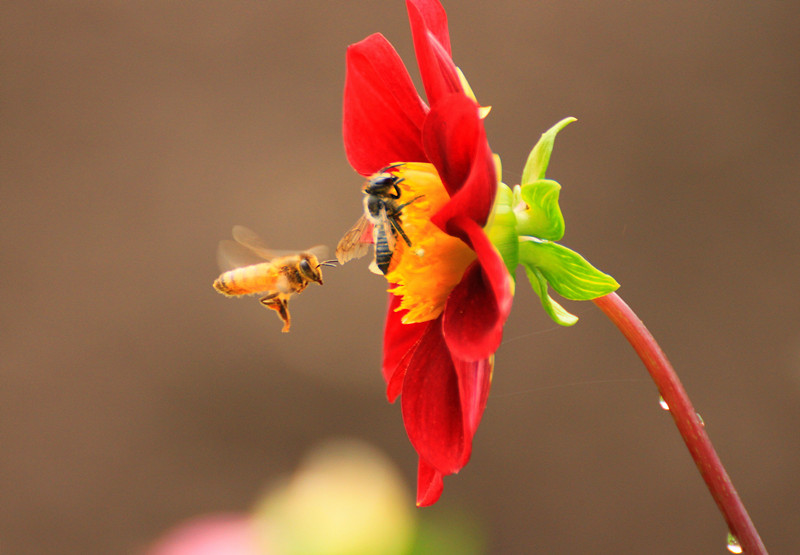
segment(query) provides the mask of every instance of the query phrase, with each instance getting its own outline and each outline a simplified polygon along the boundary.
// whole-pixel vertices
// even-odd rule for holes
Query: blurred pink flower
[[[145,552],[145,555],[268,555],[258,545],[254,523],[249,515],[235,514],[219,514],[196,518],[180,525],[171,531]]]

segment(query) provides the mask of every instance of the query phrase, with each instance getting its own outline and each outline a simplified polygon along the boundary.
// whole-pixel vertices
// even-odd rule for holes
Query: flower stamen
[[[398,167],[391,172],[404,179],[399,185],[401,192],[400,203],[410,202],[402,211],[402,226],[411,242],[410,248],[402,241],[397,241],[392,264],[386,278],[393,287],[388,291],[403,298],[397,310],[408,310],[401,320],[405,324],[423,322],[437,318],[441,314],[450,291],[460,282],[465,270],[476,258],[475,252],[461,240],[444,233],[430,220],[450,199],[433,164],[413,162]]]

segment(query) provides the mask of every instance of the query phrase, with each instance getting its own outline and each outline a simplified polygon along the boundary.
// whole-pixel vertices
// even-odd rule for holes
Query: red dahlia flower
[[[348,48],[343,130],[346,153],[351,165],[365,177],[399,162],[390,171],[402,179],[400,204],[414,200],[402,210],[402,225],[411,242],[411,247],[398,240],[387,278],[391,285],[384,341],[383,372],[390,402],[402,395],[402,413],[408,436],[419,456],[417,505],[432,505],[442,493],[442,476],[458,472],[469,460],[473,438],[485,407],[491,382],[494,354],[500,343],[503,325],[511,308],[513,286],[505,263],[483,230],[491,213],[499,180],[477,104],[453,62],[445,12],[437,0],[407,0],[407,5],[418,63],[429,105],[419,96],[401,59],[388,41],[377,33]]]
[[[544,133],[529,155],[520,184],[511,188],[500,182],[486,138],[479,106],[451,58],[446,16],[438,0],[406,0],[415,49],[429,106],[419,97],[400,58],[383,36],[376,34],[348,48],[344,106],[344,137],[347,156],[354,168],[366,177],[379,171],[394,173],[394,181],[384,174],[371,181],[365,206],[371,221],[378,222],[375,206],[392,227],[376,233],[380,265],[392,287],[385,330],[383,368],[390,402],[402,394],[402,413],[408,435],[419,456],[417,505],[431,505],[442,495],[442,476],[458,472],[469,460],[472,441],[486,404],[492,375],[494,353],[498,347],[513,296],[513,270],[522,265],[547,314],[560,325],[570,326],[578,320],[549,295],[550,288],[570,300],[594,300],[627,337],[649,369],[699,469],[730,526],[728,549],[744,547],[748,552],[767,553],[678,378],[658,345],[633,312],[614,292],[620,285],[610,276],[593,267],[581,255],[557,243],[564,235],[564,221],[558,203],[560,185],[545,176],[556,134],[575,118],[566,118]],[[375,199],[373,186],[391,183],[391,192]],[[402,236],[392,252],[386,237],[396,233]],[[352,257],[343,249],[342,261]],[[355,235],[347,234],[347,246]]]

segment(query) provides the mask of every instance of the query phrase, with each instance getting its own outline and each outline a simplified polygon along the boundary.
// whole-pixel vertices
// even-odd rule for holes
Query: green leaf
[[[515,274],[515,270],[518,264],[518,252],[519,244],[517,228],[517,218],[513,208],[513,192],[506,184],[499,183],[491,218],[485,227],[485,231],[488,237],[500,254],[512,278]]]
[[[519,254],[520,261],[526,268],[533,267],[539,271],[559,295],[572,300],[590,300],[607,294],[616,290],[620,286],[614,278],[596,269],[579,254],[559,244],[531,237],[520,237]]]
[[[525,269],[530,283],[534,291],[539,295],[543,307],[546,313],[558,324],[564,326],[569,326],[573,325],[578,321],[578,317],[568,312],[548,294],[548,286],[547,281],[540,271],[534,267],[526,264]]]
[[[544,178],[546,170],[548,166],[556,135],[567,125],[572,122],[577,121],[573,116],[562,120],[555,125],[543,134],[530,153],[523,171],[521,182],[524,185]]]
[[[557,182],[546,179],[542,179],[520,186],[520,198],[526,204],[526,209],[517,213],[517,231],[520,236],[531,236],[556,241],[561,239],[564,235],[565,223],[558,203],[561,186]]]

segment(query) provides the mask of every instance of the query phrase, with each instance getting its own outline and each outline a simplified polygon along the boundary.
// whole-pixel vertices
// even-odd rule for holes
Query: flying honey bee
[[[369,251],[369,241],[365,241],[371,225],[372,229],[372,242],[375,248],[375,257],[369,268],[375,273],[384,274],[388,272],[398,235],[411,247],[411,242],[402,227],[401,222],[402,209],[420,198],[420,196],[400,205],[396,201],[401,197],[400,183],[404,180],[389,172],[402,164],[395,164],[386,167],[370,177],[363,188],[364,198],[364,212],[353,227],[345,234],[338,244],[335,253],[340,265],[350,260],[364,256]]]
[[[291,295],[302,292],[311,281],[323,285],[321,266],[331,266],[333,261],[318,261],[328,253],[327,247],[319,245],[300,253],[283,253],[269,250],[255,232],[242,226],[235,226],[232,231],[235,241],[225,240],[220,242],[218,250],[218,263],[223,272],[213,283],[214,289],[227,296],[238,296],[254,294],[266,294],[258,300],[262,305],[277,312],[284,324],[282,332],[289,332],[291,323],[288,302]]]

